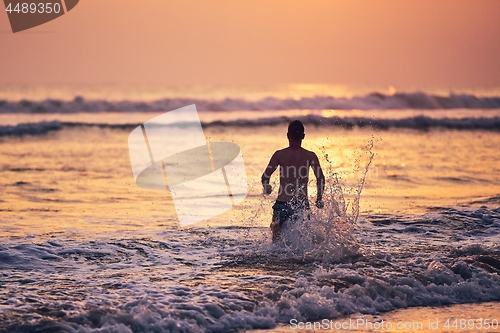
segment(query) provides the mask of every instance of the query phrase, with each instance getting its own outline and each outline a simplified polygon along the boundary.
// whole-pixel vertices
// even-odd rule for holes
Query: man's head
[[[304,131],[304,127],[301,121],[297,120],[295,120],[290,123],[288,127],[288,131],[287,136],[290,141],[300,142],[305,136]]]

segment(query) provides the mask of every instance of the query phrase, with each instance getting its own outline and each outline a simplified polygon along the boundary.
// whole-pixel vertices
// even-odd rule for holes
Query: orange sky
[[[453,88],[483,88],[500,87],[500,0],[451,1],[419,0],[392,1],[276,0],[181,0],[81,0],[77,7],[59,19],[27,31],[15,34],[11,33],[6,13],[0,11],[0,83],[150,83],[173,84],[243,84],[322,83],[377,86],[393,85],[399,89]]]

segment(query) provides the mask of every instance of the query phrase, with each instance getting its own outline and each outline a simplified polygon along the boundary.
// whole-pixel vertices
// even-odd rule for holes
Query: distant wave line
[[[355,117],[324,117],[316,115],[306,115],[308,116],[263,118],[257,119],[242,119],[227,121],[202,122],[202,127],[242,127],[275,126],[286,124],[295,119],[301,120],[305,125],[324,126],[336,126],[348,129],[351,129],[355,127],[364,128],[364,127],[377,129],[388,130],[392,128],[403,128],[421,130],[426,130],[434,128],[465,130],[475,130],[500,131],[500,117],[488,118],[432,118],[423,116],[419,116],[400,119],[386,119]],[[116,124],[75,122],[45,121],[34,123],[25,123],[14,125],[0,126],[0,136],[9,136],[38,135],[71,127],[95,127],[117,129],[133,129],[141,124]],[[189,126],[189,123],[180,123],[172,126]]]
[[[391,95],[376,93],[348,98],[338,98],[330,96],[302,97],[298,99],[269,97],[254,101],[235,98],[228,98],[217,100],[178,98],[163,99],[149,102],[141,101],[128,101],[88,100],[79,96],[70,101],[66,101],[51,99],[40,101],[32,101],[28,100],[14,101],[0,100],[0,113],[65,113],[88,112],[145,112],[173,110],[191,104],[196,104],[199,111],[232,111],[253,110],[257,111],[268,110],[324,110],[328,109],[345,110],[423,109],[500,109],[500,96],[490,97],[484,97],[468,94],[450,94],[446,96],[440,96],[419,92],[412,93],[398,93]]]

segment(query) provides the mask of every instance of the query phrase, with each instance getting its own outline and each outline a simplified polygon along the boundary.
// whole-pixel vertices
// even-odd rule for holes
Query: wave
[[[278,117],[254,119],[242,119],[227,121],[202,122],[202,127],[214,127],[218,126],[227,127],[242,127],[275,126],[289,123],[290,121],[298,119],[307,125],[322,126],[336,126],[348,129],[356,127],[363,128],[370,128],[387,130],[393,128],[403,128],[421,130],[427,130],[435,128],[462,130],[473,130],[500,131],[500,117],[486,118],[434,118],[423,116],[419,116],[400,119],[383,119],[359,117],[324,117],[316,115],[306,115],[308,116],[290,117]],[[71,127],[94,127],[118,129],[132,129],[140,125],[139,123],[129,124],[117,124],[74,122],[66,122],[52,121],[50,122],[26,123],[10,126],[0,126],[0,137],[6,136],[38,135]],[[179,126],[184,126],[189,124],[183,123]]]
[[[0,332],[217,332],[232,332],[256,329],[273,330],[279,324],[286,325],[293,319],[303,322],[342,318],[353,314],[376,315],[398,309],[421,306],[434,307],[456,304],[500,301],[500,249],[496,241],[500,230],[500,209],[464,209],[446,208],[423,216],[369,215],[354,230],[356,239],[363,239],[365,250],[359,256],[349,257],[330,263],[296,254],[284,247],[268,245],[264,228],[220,228],[168,229],[155,236],[143,238],[127,233],[96,241],[53,234],[50,238],[33,242],[33,236],[8,239],[0,245],[0,269],[3,275],[4,295],[9,295],[0,314]]]
[[[295,119],[301,120],[305,124],[320,126],[337,126],[350,129],[356,127],[369,127],[377,129],[404,128],[423,130],[434,128],[457,129],[469,130],[476,129],[495,131],[500,130],[500,117],[488,118],[461,118],[457,119],[449,118],[434,118],[423,116],[418,116],[400,119],[383,119],[360,117],[326,117],[315,115],[306,115],[308,116],[267,118],[252,120],[219,121],[202,124],[205,126],[231,126],[240,127],[263,126],[274,126],[282,124],[286,124]]]
[[[149,102],[141,101],[125,101],[87,100],[79,96],[70,101],[48,99],[43,101],[37,101],[23,100],[16,102],[0,100],[0,113],[64,113],[87,112],[140,112],[173,110],[191,104],[196,104],[199,111],[228,111],[251,110],[289,110],[296,109],[313,110],[336,109],[342,110],[361,109],[365,110],[396,109],[455,109],[459,108],[472,109],[500,109],[500,97],[484,97],[468,94],[450,94],[446,96],[440,96],[419,92],[412,93],[397,93],[393,95],[386,95],[377,93],[349,98],[337,98],[328,96],[305,97],[298,99],[269,97],[255,101],[235,98],[216,100],[180,98],[164,99]]]
[[[0,136],[11,136],[32,135],[36,135],[45,134],[48,132],[62,129],[63,127],[61,123],[57,121],[52,121],[50,122],[29,123],[25,123],[14,125],[0,126]]]

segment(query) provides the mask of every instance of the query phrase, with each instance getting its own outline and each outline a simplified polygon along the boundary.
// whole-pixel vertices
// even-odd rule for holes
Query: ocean
[[[0,332],[189,332],[296,331],[308,324],[364,319],[365,323],[396,322],[398,317],[425,325],[403,328],[399,331],[422,331],[439,318],[439,332],[497,331],[500,318],[500,97],[469,92],[453,93],[348,91],[339,87],[301,86],[252,89],[204,88],[166,87],[130,87],[2,86],[0,90]],[[180,227],[170,191],[142,189],[134,182],[127,139],[136,127],[157,115],[195,103],[207,142],[235,142],[242,150],[249,193],[243,201],[223,214],[186,227]],[[269,227],[276,190],[269,196],[263,196],[259,179],[273,152],[287,146],[286,132],[288,123],[297,118],[304,123],[306,136],[302,146],[317,153],[327,179],[324,209],[311,208],[310,218],[288,226],[284,243],[272,244]],[[367,326],[345,329],[324,324],[308,331],[370,331]],[[310,174],[310,201],[314,200],[315,178]],[[399,329],[379,326],[371,331],[391,332]],[[194,193],[192,197],[200,203],[207,199]],[[276,187],[278,180],[276,172],[270,182]]]

